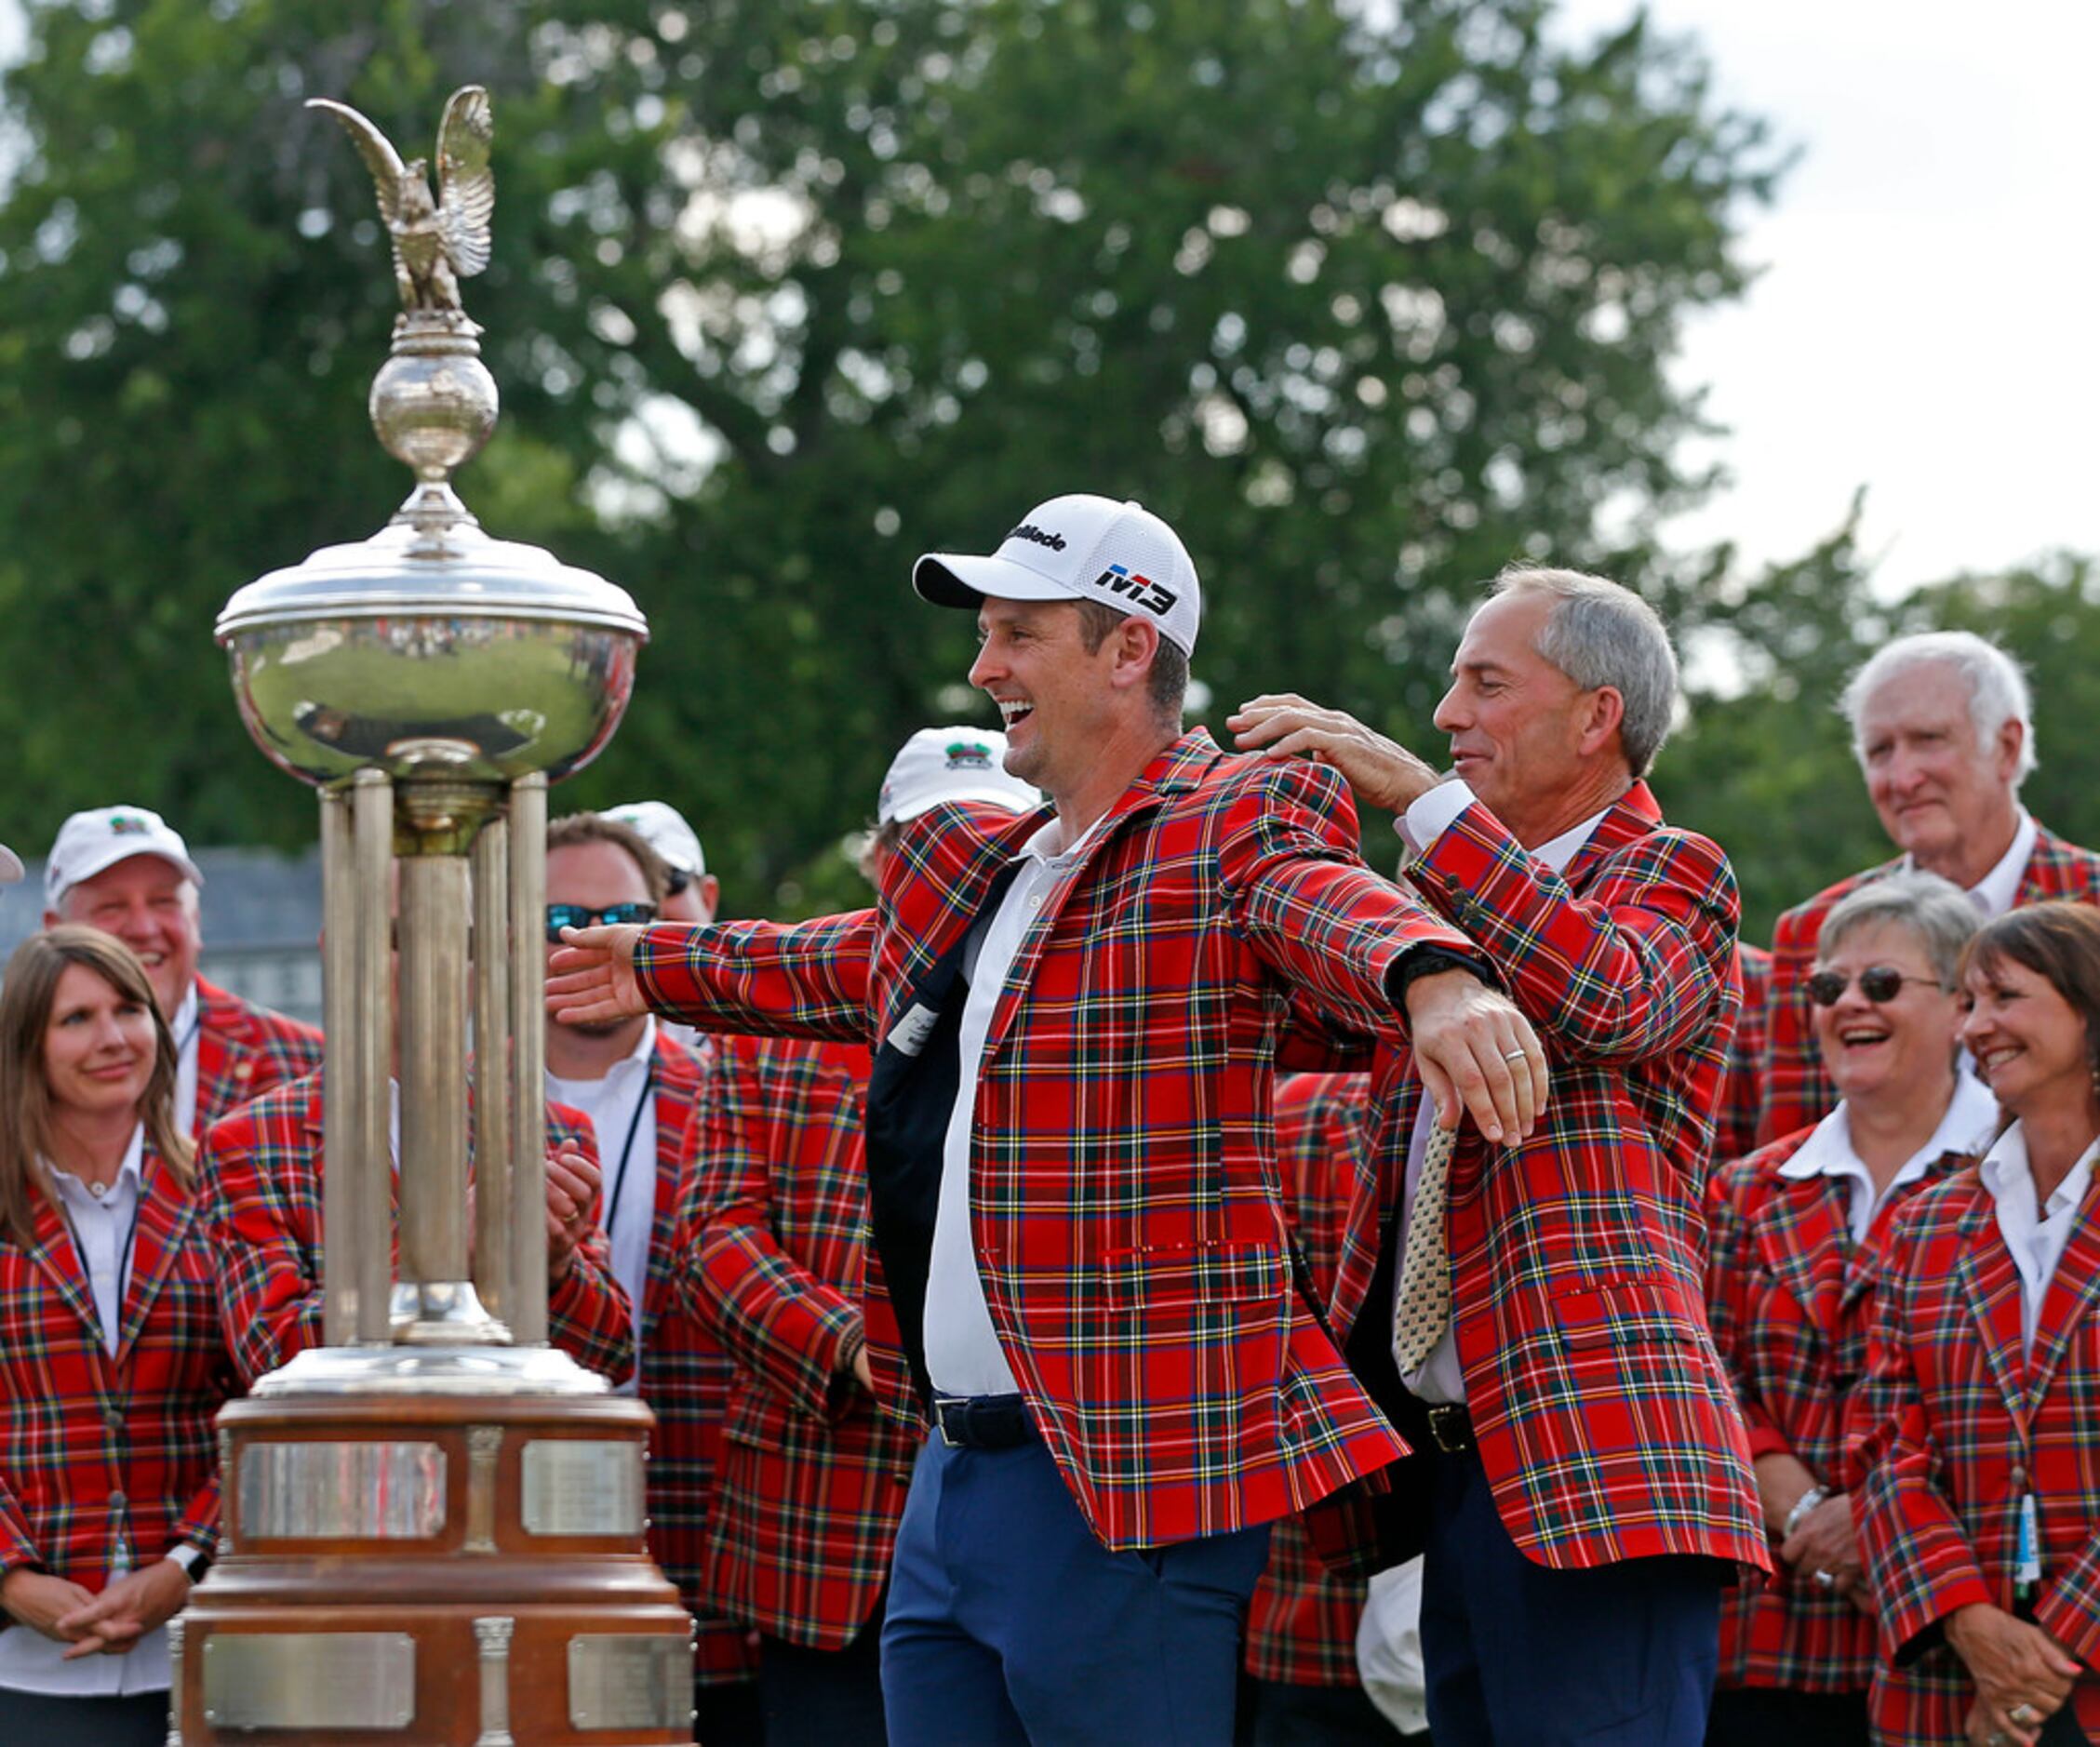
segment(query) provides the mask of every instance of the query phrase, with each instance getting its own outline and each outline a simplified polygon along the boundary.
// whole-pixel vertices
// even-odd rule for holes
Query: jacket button
[[[105,1407],[102,1417],[106,1428],[113,1433],[124,1431],[126,1423],[125,1417],[121,1409],[114,1406]]]
[[[2026,1472],[2023,1464],[2016,1462],[2011,1466],[2008,1477],[2010,1485],[2016,1489],[2024,1488],[2026,1483]]]
[[[114,1511],[122,1511],[127,1506],[127,1495],[121,1490],[113,1490],[108,1497],[109,1507]]]

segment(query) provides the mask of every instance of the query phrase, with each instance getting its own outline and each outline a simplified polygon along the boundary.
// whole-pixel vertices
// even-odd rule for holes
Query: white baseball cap
[[[1192,656],[1200,617],[1200,593],[1195,567],[1181,540],[1166,523],[1136,502],[1075,493],[1048,500],[1033,508],[990,556],[935,553],[920,556],[912,572],[916,592],[934,604],[975,609],[985,596],[1007,600],[1094,599],[1127,614],[1141,614],[1154,620],[1162,635]]]
[[[57,911],[71,889],[125,860],[140,855],[154,855],[170,863],[199,887],[205,883],[203,874],[190,856],[182,837],[155,812],[137,806],[116,806],[74,813],[61,826],[46,864],[44,877],[47,908]]]
[[[892,761],[878,792],[877,824],[912,820],[941,803],[982,801],[1019,814],[1032,811],[1043,804],[1039,791],[1004,770],[1007,739],[998,731],[962,726],[923,728],[913,734]]]
[[[700,879],[706,874],[704,853],[696,833],[679,812],[663,802],[649,800],[605,808],[602,816],[632,827],[671,868],[690,879]]]
[[[24,877],[24,867],[17,855],[5,845],[0,845],[0,885],[18,883]]]

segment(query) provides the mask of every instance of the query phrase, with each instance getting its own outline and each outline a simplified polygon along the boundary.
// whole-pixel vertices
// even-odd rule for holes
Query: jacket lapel
[[[194,1201],[165,1163],[148,1150],[115,1357],[120,1365],[125,1361],[178,1258],[194,1215]]]
[[[1586,886],[1601,860],[1653,831],[1661,822],[1660,808],[1646,782],[1637,780],[1602,816],[1561,876],[1570,888],[1578,892]]]
[[[986,1032],[982,1060],[988,1064],[998,1049],[1021,1004],[1022,992],[1031,987],[1039,962],[1063,909],[1113,838],[1137,818],[1157,808],[1169,798],[1193,788],[1221,754],[1206,730],[1198,729],[1184,735],[1157,755],[1111,808],[1087,844],[1083,855],[1049,891],[1037,914],[1030,920],[1010,967]]]
[[[2026,1365],[2026,1402],[2030,1411],[2039,1404],[2080,1327],[2100,1294],[2100,1229],[2095,1228],[2093,1214],[2100,1202],[2095,1201],[2093,1182],[2089,1182],[2085,1198],[2056,1270],[2046,1287],[2040,1309],[2034,1348]]]
[[[33,1241],[28,1252],[30,1260],[47,1275],[62,1300],[90,1334],[97,1351],[102,1350],[102,1333],[96,1312],[91,1286],[65,1220],[47,1197],[40,1194],[34,1196],[35,1218]]]
[[[1761,1222],[1756,1235],[1760,1259],[1785,1285],[1816,1327],[1826,1329],[1837,1327],[1832,1305],[1848,1298],[1849,1267],[1855,1247],[1851,1244],[1846,1187],[1840,1180],[1825,1175],[1807,1184],[1789,1182],[1791,1207],[1786,1219],[1769,1218]]]
[[[1996,1230],[1995,1206],[1987,1192],[1978,1190],[1959,1226],[1960,1257],[1956,1274],[1983,1342],[1988,1367],[2013,1418],[2024,1433],[2026,1425],[2021,1287],[2016,1266]]]

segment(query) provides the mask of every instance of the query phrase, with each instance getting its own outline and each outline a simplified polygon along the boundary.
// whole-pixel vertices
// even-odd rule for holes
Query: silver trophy
[[[641,1478],[649,1413],[547,1343],[542,959],[546,787],[595,756],[623,714],[648,625],[625,592],[541,550],[487,535],[450,485],[493,430],[499,401],[459,287],[489,260],[491,106],[473,86],[448,100],[435,151],[436,186],[357,112],[324,100],[372,170],[403,305],[369,401],[375,432],[417,480],[402,508],[369,540],[324,548],[237,591],[217,621],[244,721],[268,758],[320,791],[325,929],[325,1338],[225,1410],[223,1556],[193,1598],[178,1650],[171,1740],[251,1740],[253,1730],[362,1731],[357,1739],[481,1741],[690,1741],[691,1625],[645,1551]],[[399,1061],[398,1220],[389,1142],[390,1071]],[[513,1704],[510,1677],[524,1663],[539,1700],[564,1690],[567,1703]]]

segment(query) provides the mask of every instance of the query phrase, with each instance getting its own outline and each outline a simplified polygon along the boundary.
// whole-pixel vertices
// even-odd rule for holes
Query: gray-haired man
[[[1840,699],[1871,800],[1892,842],[1904,852],[1895,860],[1850,876],[1782,914],[1774,927],[1759,1144],[1765,1144],[1820,1120],[1836,1105],[1837,1092],[1816,1052],[1806,986],[1823,922],[1836,902],[1864,883],[1903,868],[1934,873],[1964,889],[1986,920],[2020,905],[2053,899],[2100,902],[2100,855],[2056,837],[2041,827],[2019,802],[2019,786],[2036,764],[2032,702],[2025,676],[2011,656],[1972,632],[1939,632],[1897,638],[1879,650],[1854,673]]]

